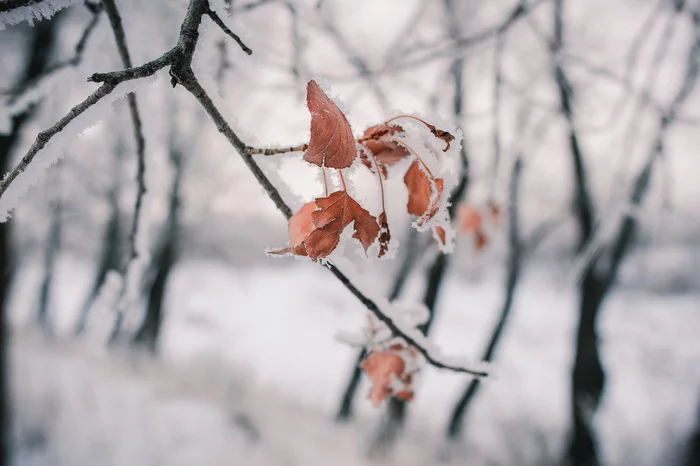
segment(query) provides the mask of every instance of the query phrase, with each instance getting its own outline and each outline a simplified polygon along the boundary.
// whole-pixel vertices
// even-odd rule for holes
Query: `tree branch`
[[[236,42],[246,54],[251,55],[253,52],[248,46],[243,43],[239,36],[232,32],[224,23],[215,11],[209,9],[206,13],[212,20],[216,24],[229,36],[235,40]]]
[[[16,88],[1,93],[9,96],[7,102],[10,105],[19,100],[30,89],[36,86],[38,82],[47,78],[53,75],[57,72],[68,67],[76,67],[81,63],[86,44],[96,27],[99,21],[99,17],[102,10],[102,4],[94,5],[86,2],[87,7],[92,14],[91,18],[84,30],[79,40],[76,44],[73,57],[69,59],[61,61],[48,67],[38,76],[32,79],[21,82]]]
[[[268,156],[272,155],[283,154],[293,152],[302,152],[308,150],[308,144],[301,144],[297,146],[286,147],[282,148],[258,148],[246,146],[246,153],[253,155],[263,155]]]
[[[149,76],[169,65],[173,85],[180,84],[199,102],[219,130],[239,153],[248,167],[279,210],[289,219],[292,215],[292,210],[285,202],[278,191],[256,163],[247,151],[248,147],[236,134],[199,83],[191,67],[192,58],[199,38],[199,27],[202,17],[210,10],[208,0],[190,0],[187,12],[181,26],[177,45],[160,57],[139,67],[107,73],[94,73],[88,81],[104,83],[100,88],[52,128],[52,134],[39,133],[38,141],[43,141],[43,145],[31,151],[33,157],[51,136],[63,129],[76,115],[72,114],[77,111],[79,115],[115,88],[120,82]],[[408,345],[414,346],[424,357],[427,362],[435,367],[482,377],[488,375],[485,371],[472,369],[448,362],[428,350],[428,339],[416,332],[401,328],[401,324],[389,317],[374,301],[361,291],[333,264],[326,262],[325,266],[364,306],[390,329],[395,336],[404,339]],[[21,172],[32,159],[25,156],[22,165],[12,171]],[[4,190],[11,181],[3,181],[0,185]]]
[[[138,108],[136,94],[131,92],[127,95],[130,117],[133,125],[134,139],[136,144],[137,166],[136,180],[137,190],[132,219],[132,223],[129,238],[129,258],[125,274],[129,271],[131,264],[139,258],[140,252],[137,245],[137,238],[139,231],[143,201],[147,190],[145,179],[145,141],[140,114]],[[129,69],[133,67],[120,14],[114,0],[101,0],[113,31],[119,55],[125,68]],[[119,332],[123,313],[123,303],[118,307],[115,331],[112,335],[116,336]],[[128,280],[125,280],[121,290],[120,303],[127,292]]]

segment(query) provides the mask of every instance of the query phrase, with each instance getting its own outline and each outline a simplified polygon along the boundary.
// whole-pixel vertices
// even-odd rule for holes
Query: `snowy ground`
[[[175,465],[179,464],[350,465],[371,463],[366,453],[381,413],[364,399],[368,386],[363,384],[358,402],[359,420],[350,426],[338,427],[331,421],[356,352],[333,339],[337,331],[358,329],[364,318],[361,307],[323,269],[308,264],[278,265],[278,261],[242,270],[212,262],[188,262],[177,269],[169,290],[160,362],[134,359],[125,354],[107,354],[89,338],[78,342],[67,338],[73,317],[81,302],[90,271],[65,258],[60,265],[54,313],[57,336],[50,342],[27,329],[39,274],[31,268],[21,273],[12,314],[15,324],[13,362],[17,465]],[[568,421],[568,384],[574,311],[573,287],[557,287],[551,276],[534,268],[529,271],[519,291],[510,328],[500,352],[497,372],[485,385],[470,414],[464,442],[445,460],[442,436],[451,406],[468,378],[427,368],[419,381],[406,434],[398,449],[373,464],[423,465],[436,463],[439,455],[446,464],[537,465],[553,462],[560,456]],[[693,423],[700,384],[700,295],[656,295],[620,291],[607,303],[602,323],[604,362],[608,371],[608,388],[597,422],[607,463],[613,465],[667,465]],[[502,286],[497,276],[474,283],[453,276],[445,288],[433,337],[450,354],[478,355],[498,311]],[[409,296],[422,293],[419,280],[410,284]]]

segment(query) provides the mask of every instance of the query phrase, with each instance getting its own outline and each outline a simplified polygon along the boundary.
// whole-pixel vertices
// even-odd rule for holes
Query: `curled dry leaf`
[[[444,181],[440,178],[435,178],[431,180],[425,172],[420,168],[418,160],[414,162],[407,171],[404,177],[404,182],[408,190],[408,200],[407,209],[410,214],[419,216],[418,225],[423,225],[433,217],[437,212],[439,208],[439,204],[444,188]]]
[[[445,152],[450,149],[450,143],[454,140],[454,136],[448,132],[441,130],[437,128],[433,125],[425,123],[432,134],[439,139],[443,140],[446,144],[446,147],[442,150]]]
[[[379,139],[383,136],[389,136],[403,132],[403,128],[397,125],[392,125],[382,124],[370,127],[366,130],[362,138],[358,140],[371,154],[379,167],[383,177],[387,179],[387,166],[391,166],[406,157],[411,153],[404,147],[391,140]],[[374,172],[376,168],[366,153],[360,151],[360,156],[361,160],[365,166]]]
[[[411,374],[404,374],[405,368],[405,361],[401,356],[392,352],[382,351],[373,351],[361,364],[361,368],[365,371],[370,378],[372,383],[372,387],[368,398],[377,406],[385,399],[392,394],[398,398],[409,401],[413,398],[413,392],[410,387],[412,380]],[[394,393],[393,387],[395,378],[402,382],[405,388]]]
[[[378,218],[378,222],[380,229],[378,238],[380,249],[378,254],[378,258],[384,256],[388,250],[389,242],[391,238],[389,227],[387,219],[386,212],[382,212]]]
[[[304,242],[309,257],[314,261],[321,257],[327,257],[338,245],[342,231],[353,221],[354,231],[353,237],[359,240],[366,252],[379,233],[379,226],[375,218],[345,191],[337,191],[324,198],[317,198],[314,203],[319,209],[311,213],[311,217],[314,227],[313,231],[307,236]]]
[[[304,156],[305,160],[318,166],[339,169],[351,166],[357,154],[356,143],[350,126],[345,116],[337,106],[323,91],[314,80],[310,80],[307,86],[307,106],[311,114],[311,135],[308,148]]]
[[[304,242],[308,236],[315,229],[312,219],[311,214],[318,209],[314,202],[305,203],[303,207],[288,220],[288,227],[289,241],[290,247],[268,252],[272,254],[286,254],[290,253],[302,256],[306,256],[307,254]]]

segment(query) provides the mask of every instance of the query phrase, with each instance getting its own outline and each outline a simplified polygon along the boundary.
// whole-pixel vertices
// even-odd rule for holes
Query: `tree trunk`
[[[88,295],[85,300],[75,325],[74,335],[77,336],[83,333],[85,329],[91,308],[99,292],[105,281],[107,275],[110,270],[120,270],[121,266],[122,250],[120,242],[121,236],[121,226],[120,211],[118,203],[118,188],[114,188],[108,193],[110,213],[103,235],[101,254],[93,284]]]
[[[134,345],[143,347],[152,353],[156,351],[164,314],[163,303],[168,279],[177,259],[180,227],[179,218],[181,200],[180,195],[180,190],[183,173],[183,156],[180,148],[175,146],[176,142],[171,142],[170,159],[175,172],[173,178],[170,191],[167,222],[158,254],[152,264],[154,278],[147,294],[148,298],[147,310],[141,325],[134,335],[133,340]]]
[[[591,267],[585,274],[579,288],[579,319],[576,340],[575,360],[572,374],[571,397],[571,404],[573,427],[572,434],[568,450],[568,457],[572,464],[579,466],[591,466],[599,464],[596,442],[592,425],[593,416],[599,405],[605,384],[605,376],[598,349],[597,319],[607,287],[603,279]]]
[[[13,257],[11,245],[11,234],[9,222],[0,223],[0,433],[0,466],[10,463],[10,450],[8,445],[10,428],[9,398],[7,370],[7,362],[8,328],[7,324],[8,300],[13,272]],[[48,63],[49,55],[53,48],[56,18],[52,21],[39,21],[32,30],[31,51],[23,74],[22,81],[30,81],[39,77]],[[10,169],[13,150],[19,138],[22,128],[28,119],[33,109],[29,108],[26,112],[13,117],[11,134],[0,134],[0,177]]]
[[[510,315],[515,295],[515,291],[521,275],[523,250],[519,228],[519,199],[520,179],[522,171],[522,162],[519,158],[514,165],[510,188],[508,231],[509,243],[506,286],[504,300],[498,322],[493,331],[488,344],[482,356],[482,360],[488,362],[492,361],[502,337]],[[453,409],[448,425],[447,434],[448,439],[455,439],[460,436],[466,414],[471,403],[477,394],[481,385],[479,378],[475,378],[470,381],[465,390]]]
[[[61,244],[61,215],[62,211],[60,195],[60,172],[55,172],[56,182],[53,187],[59,187],[55,192],[56,200],[50,203],[52,207],[51,222],[47,238],[44,255],[44,273],[39,293],[39,299],[37,313],[37,322],[46,335],[51,334],[51,324],[49,314],[55,267]]]

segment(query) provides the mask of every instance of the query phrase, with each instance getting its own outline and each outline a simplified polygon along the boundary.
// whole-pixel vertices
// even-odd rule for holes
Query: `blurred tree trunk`
[[[170,160],[174,170],[174,174],[171,186],[168,207],[168,215],[165,228],[155,257],[151,264],[150,276],[154,276],[147,294],[147,309],[142,324],[133,337],[133,343],[137,346],[143,347],[152,353],[156,351],[164,314],[163,304],[167,283],[171,272],[177,260],[179,246],[180,222],[179,218],[181,201],[180,196],[181,184],[183,173],[183,155],[180,147],[176,142],[171,142],[170,155]]]
[[[493,331],[490,339],[482,357],[483,361],[489,362],[493,360],[510,315],[515,295],[515,291],[521,275],[523,250],[519,227],[519,194],[522,169],[522,161],[519,156],[514,165],[510,186],[508,233],[508,253],[507,276],[505,290],[505,295],[498,321]],[[455,405],[448,425],[447,434],[448,438],[455,439],[461,434],[464,420],[471,402],[477,394],[481,385],[479,378],[475,378],[470,381],[462,395]]]
[[[696,414],[697,412],[697,416],[696,424],[693,431],[690,436],[683,460],[683,466],[696,466],[700,464],[700,404],[698,404]]]
[[[47,236],[44,254],[44,271],[39,293],[39,299],[37,313],[37,321],[40,327],[47,335],[51,334],[50,310],[51,296],[57,258],[60,250],[62,225],[61,220],[62,211],[60,170],[58,166],[52,174],[54,179],[49,188],[54,197],[50,203],[51,215],[51,219],[49,231]]]
[[[107,198],[109,209],[109,216],[102,237],[101,253],[92,286],[87,296],[76,321],[74,333],[78,337],[85,329],[91,308],[110,270],[120,270],[122,258],[121,235],[121,213],[118,202],[121,188],[121,162],[123,155],[123,147],[119,139],[115,151],[115,165],[114,169],[115,177],[113,184],[107,193]]]
[[[13,257],[11,245],[11,239],[10,222],[0,223],[0,424],[0,465],[9,464],[10,453],[8,444],[10,429],[7,370],[7,361],[8,329],[7,325],[8,301],[13,271]],[[29,56],[20,82],[30,81],[39,77],[48,63],[55,39],[55,30],[56,18],[52,21],[40,21],[33,27]],[[12,121],[12,127],[9,134],[0,134],[0,173],[4,174],[11,169],[12,154],[23,128],[34,108],[30,109],[14,117]]]
[[[571,400],[573,427],[567,456],[573,465],[590,466],[599,464],[598,455],[592,423],[592,419],[603,393],[605,377],[598,349],[597,316],[605,293],[601,280],[596,274],[596,260],[593,260],[585,272],[579,286],[579,317],[575,347],[575,359],[572,373]],[[574,208],[579,228],[578,252],[582,251],[592,238],[594,220],[593,203],[573,114],[573,88],[562,66],[560,56],[564,42],[563,0],[555,0],[554,15],[554,36],[551,44],[553,72],[560,99],[560,110],[568,125],[569,146],[572,158],[574,174]]]

